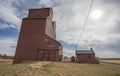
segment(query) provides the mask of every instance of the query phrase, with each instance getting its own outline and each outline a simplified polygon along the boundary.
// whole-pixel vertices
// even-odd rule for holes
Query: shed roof
[[[86,54],[90,53],[88,54],[94,54],[94,51],[92,50],[76,50],[76,54],[88,53]]]

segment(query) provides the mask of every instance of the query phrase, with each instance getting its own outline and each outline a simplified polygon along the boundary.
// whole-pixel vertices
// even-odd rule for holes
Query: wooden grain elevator
[[[37,9],[29,9],[28,17],[24,18],[22,21],[22,23],[19,36],[18,42],[15,55],[13,63],[20,63],[27,60],[27,61],[31,60],[48,61],[61,61],[62,59],[62,48],[63,48],[61,44],[59,43],[61,42],[56,41],[56,25],[55,21],[52,21],[53,12],[52,8],[41,8]]]

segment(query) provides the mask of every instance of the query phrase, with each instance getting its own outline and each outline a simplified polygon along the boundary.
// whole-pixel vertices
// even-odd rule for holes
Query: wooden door
[[[43,60],[43,50],[38,50],[37,55],[37,60]]]
[[[56,51],[52,50],[51,52],[50,50],[50,59],[48,60],[52,61],[55,61],[56,55]]]
[[[38,49],[36,58],[37,60],[50,61],[56,61],[56,50],[39,50]]]
[[[45,50],[43,53],[43,60],[45,61],[49,61],[49,51]]]

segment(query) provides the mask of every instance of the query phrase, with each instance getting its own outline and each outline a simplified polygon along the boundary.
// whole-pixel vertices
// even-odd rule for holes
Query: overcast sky
[[[83,26],[84,23],[87,16],[90,5],[92,0],[0,0],[0,54],[3,54],[14,55],[16,47],[19,33],[21,25],[22,19],[22,18],[27,17],[29,8],[33,8],[52,7],[54,12],[53,15],[53,20],[56,21],[57,26],[56,28],[57,40],[60,41],[64,48],[63,50],[64,54],[64,56],[71,56],[75,54],[75,47],[77,44],[77,50],[83,50],[81,49],[87,50],[91,48],[92,47],[95,51],[97,57],[115,57],[113,58],[119,57],[120,59],[120,0],[94,0],[92,8],[84,31],[82,36],[80,40],[79,39]]]

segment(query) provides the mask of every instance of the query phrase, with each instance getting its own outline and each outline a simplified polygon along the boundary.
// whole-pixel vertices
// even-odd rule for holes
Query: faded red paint
[[[80,52],[82,51],[77,51],[76,54],[76,62],[79,63],[99,63],[99,61],[95,56],[95,54],[93,50],[88,50],[90,51],[86,51],[86,54],[84,51]]]
[[[51,8],[41,8],[39,9],[30,9],[29,12],[28,17],[23,19],[22,22],[22,24],[20,32],[17,46],[15,55],[14,60],[13,64],[14,63],[19,63],[26,60],[32,60],[49,61],[61,61],[62,59],[62,46],[59,42],[55,40],[56,36],[56,30],[55,32],[56,27],[55,22],[52,21],[52,16],[53,12]]]

